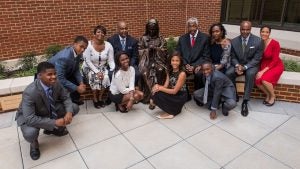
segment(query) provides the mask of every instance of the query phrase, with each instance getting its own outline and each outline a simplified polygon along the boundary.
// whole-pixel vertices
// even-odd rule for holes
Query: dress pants
[[[21,125],[20,127],[24,138],[27,142],[32,143],[36,140],[38,139],[39,133],[40,128],[35,127],[25,124]],[[57,105],[58,111],[58,118],[63,118],[66,113],[65,109],[63,104],[59,104]],[[79,106],[77,104],[73,104],[73,116],[75,116],[79,111]]]
[[[250,98],[251,92],[254,86],[255,78],[256,75],[258,71],[258,67],[252,67],[247,69],[244,74],[245,74],[245,80],[244,95],[243,99],[248,101]],[[236,84],[236,80],[235,80],[238,75],[235,73],[235,69],[232,65],[226,72],[226,74],[233,83],[234,84]]]

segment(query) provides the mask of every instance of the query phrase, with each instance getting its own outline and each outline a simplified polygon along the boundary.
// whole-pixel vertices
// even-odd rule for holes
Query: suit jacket
[[[80,83],[83,81],[82,75],[81,75],[79,66],[80,62],[80,58],[82,58],[82,55],[78,55],[75,59],[73,47],[69,46],[59,52],[47,61],[55,65],[55,67],[57,74],[58,79],[61,84],[71,92],[76,91],[77,87],[78,86],[69,80],[71,79],[76,79],[77,82]]]
[[[178,43],[176,50],[180,52],[183,58],[184,65],[185,64],[189,64],[193,66],[196,66],[202,64],[205,60],[210,59],[209,40],[209,36],[199,31],[198,32],[197,36],[195,39],[195,43],[194,47],[191,47],[190,36],[190,34],[188,33],[180,37]]]
[[[127,35],[126,40],[125,52],[129,54],[130,60],[130,65],[133,66],[138,66],[138,41],[129,35]],[[115,54],[120,51],[122,51],[122,47],[121,42],[119,36],[119,34],[114,34],[113,36],[107,39],[108,43],[109,41],[113,47],[114,51],[114,55]]]
[[[239,64],[245,65],[249,68],[254,67],[258,67],[260,63],[261,57],[262,59],[263,49],[263,44],[262,39],[252,34],[251,33],[247,44],[247,45],[245,49],[245,53],[243,54],[242,44],[242,40],[241,36],[239,36],[235,38],[231,41],[232,46],[231,51],[232,62],[232,66],[236,66],[234,65]]]
[[[22,100],[16,114],[16,119],[19,126],[25,124],[29,126],[51,130],[55,127],[55,120],[50,118],[51,113],[50,111],[50,107],[47,95],[44,90],[41,84],[39,79],[37,79],[27,86],[22,95]],[[55,102],[56,111],[59,117],[64,116],[64,113],[69,112],[75,113],[72,106],[73,104],[67,92],[61,84],[58,82],[53,85],[53,98]],[[62,106],[66,112],[61,111]]]
[[[228,99],[228,98],[236,100],[236,91],[234,85],[230,79],[224,74],[221,72],[215,69],[211,75],[211,77],[208,92],[208,101],[211,101],[211,107],[218,108],[219,102],[222,99]]]

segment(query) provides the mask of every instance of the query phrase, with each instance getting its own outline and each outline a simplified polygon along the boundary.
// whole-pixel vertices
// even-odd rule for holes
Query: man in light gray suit
[[[247,104],[250,99],[250,95],[253,88],[256,74],[258,71],[263,51],[263,43],[261,39],[255,35],[251,34],[251,29],[252,25],[250,21],[243,21],[240,25],[240,33],[241,35],[235,38],[231,42],[232,45],[231,52],[232,61],[231,59],[231,65],[226,72],[226,74],[232,81],[235,85],[236,76],[245,75],[245,81],[244,94],[241,112],[243,116],[248,116],[248,108]]]
[[[16,115],[17,124],[21,127],[22,134],[26,141],[30,142],[30,155],[33,160],[37,160],[40,156],[40,153],[38,140],[39,132],[40,128],[44,129],[44,134],[52,134],[58,136],[62,136],[68,134],[68,132],[65,126],[71,123],[73,116],[77,114],[79,110],[79,108],[77,104],[72,103],[71,99],[68,93],[64,88],[56,79],[56,73],[54,65],[48,62],[40,62],[37,68],[38,78],[28,86],[24,91],[22,96],[22,100]]]
[[[202,69],[202,72],[205,78],[203,79],[205,82],[205,87],[197,90],[194,93],[194,99],[201,105],[205,104],[211,111],[210,115],[210,119],[214,120],[217,116],[216,111],[218,109],[220,102],[222,105],[222,113],[224,116],[228,116],[229,111],[235,107],[236,105],[236,92],[235,87],[229,78],[221,72],[217,70],[214,70],[214,65],[210,62],[206,61],[201,65]]]

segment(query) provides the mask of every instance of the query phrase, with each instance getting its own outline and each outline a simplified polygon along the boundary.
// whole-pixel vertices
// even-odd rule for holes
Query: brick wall
[[[160,24],[161,32],[164,37],[172,36],[179,36],[186,32],[185,24],[188,17],[194,16],[198,18],[200,22],[200,27],[202,31],[207,32],[210,24],[220,21],[221,0],[215,0],[212,2],[205,0],[110,0],[98,0],[98,1],[84,0],[1,0],[0,11],[0,44],[1,48],[0,61],[21,57],[26,52],[36,51],[40,55],[48,45],[55,43],[65,45],[70,44],[76,35],[83,35],[91,39],[92,28],[99,24],[105,25],[108,30],[108,36],[112,35],[116,30],[116,23],[121,20],[128,22],[130,34],[136,37],[140,37],[144,32],[146,20],[152,17],[157,18]]]
[[[300,86],[296,85],[288,85],[282,84],[277,84],[275,87],[275,91],[277,101],[278,100],[290,102],[300,103]],[[252,92],[251,95],[252,98],[261,99],[265,98],[265,95],[256,87],[254,87]],[[193,94],[194,90],[194,85],[193,78],[188,78],[186,82],[187,85],[191,94]],[[82,95],[82,99],[86,100],[90,100],[93,98],[91,88],[90,90],[89,86],[86,93]],[[243,89],[240,89],[242,90],[238,92],[239,96],[243,96]],[[105,92],[103,96],[104,96],[104,100],[107,96],[107,92]],[[243,85],[245,83],[241,82],[237,82],[239,83]]]

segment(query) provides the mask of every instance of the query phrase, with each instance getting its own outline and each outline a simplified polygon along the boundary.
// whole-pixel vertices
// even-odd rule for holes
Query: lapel
[[[36,84],[38,91],[38,92],[42,98],[42,99],[44,103],[47,107],[48,112],[51,113],[49,109],[50,107],[48,99],[46,94],[41,84],[40,85],[40,80],[38,79],[36,80]]]
[[[243,57],[242,42],[242,37],[240,36],[238,36],[238,38],[236,42],[237,43],[233,45],[235,45],[235,48],[239,58],[242,57]]]
[[[117,45],[119,50],[122,50],[122,46],[121,41],[118,34],[116,34],[115,39]]]
[[[186,43],[188,48],[191,49],[193,47],[191,47],[190,34],[188,33],[185,39]]]

